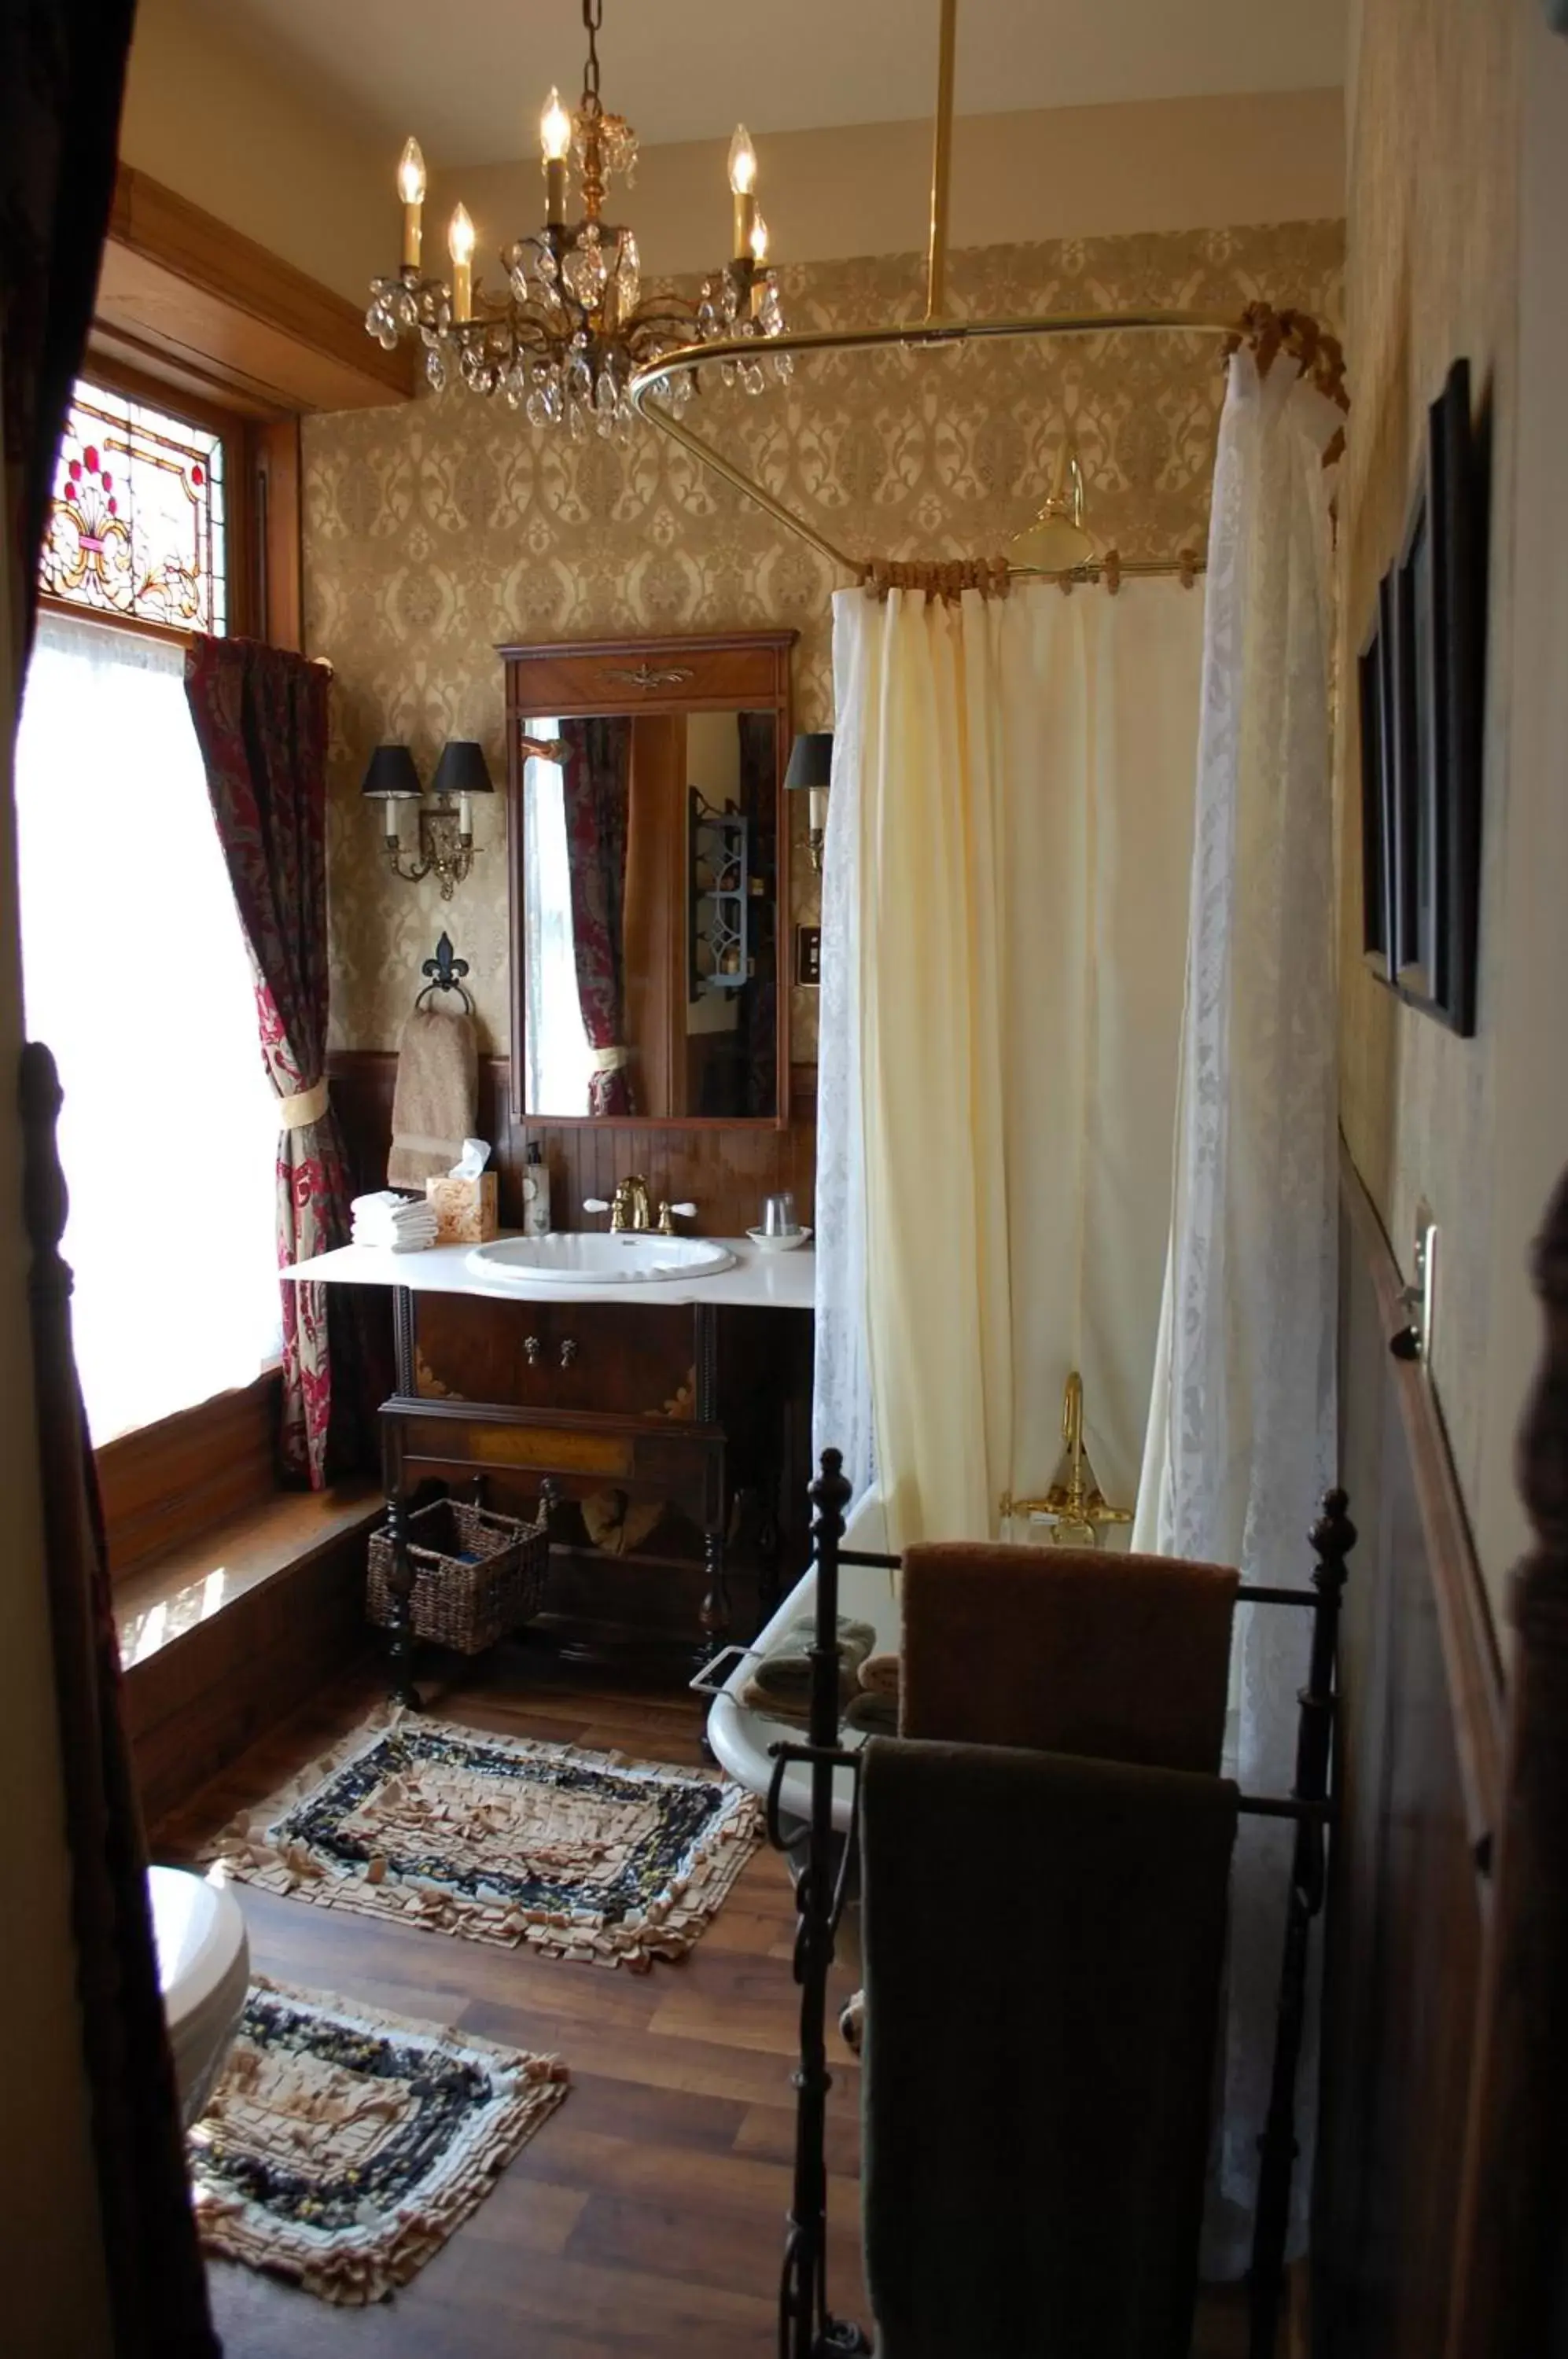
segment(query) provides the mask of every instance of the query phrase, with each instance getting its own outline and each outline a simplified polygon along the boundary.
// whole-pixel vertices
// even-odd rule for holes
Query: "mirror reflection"
[[[629,713],[525,723],[523,796],[525,1114],[536,1117],[773,1118],[779,1103],[778,894],[779,741],[772,711]]]

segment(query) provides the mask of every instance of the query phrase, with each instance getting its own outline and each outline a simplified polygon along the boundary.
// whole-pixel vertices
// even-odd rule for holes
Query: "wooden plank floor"
[[[289,1901],[239,1884],[256,1967],[278,1978],[565,2058],[572,2091],[467,2223],[391,2303],[343,2310],[231,2264],[212,2265],[213,2310],[228,2359],[768,2359],[790,2175],[796,1994],[790,1974],[794,1903],[783,1862],[760,1851],[689,1957],[642,1976],[495,1948]],[[618,1749],[638,1759],[696,1764],[697,1722],[691,1700],[569,1670],[521,1648],[500,1648],[461,1685],[428,1698],[441,1715],[476,1727]],[[348,1728],[380,1691],[368,1669],[329,1688],[154,1832],[154,1856],[184,1860],[236,1810],[254,1804]],[[828,2150],[834,2309],[865,2321],[867,2313],[858,2267],[858,2073],[834,2038]],[[1192,2359],[1237,2359],[1246,2347],[1234,2301],[1208,2303]],[[848,1962],[836,1970],[835,1990],[846,1995],[855,1978]]]

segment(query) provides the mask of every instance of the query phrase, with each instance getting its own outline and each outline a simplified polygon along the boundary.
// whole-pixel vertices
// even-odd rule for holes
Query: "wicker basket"
[[[478,1654],[538,1612],[548,1570],[549,1544],[545,1520],[531,1525],[450,1496],[415,1512],[408,1516],[408,1555],[415,1571],[411,1601],[414,1635],[466,1654]],[[392,1622],[391,1571],[395,1553],[389,1524],[375,1531],[368,1545],[367,1610],[371,1620],[385,1626]]]

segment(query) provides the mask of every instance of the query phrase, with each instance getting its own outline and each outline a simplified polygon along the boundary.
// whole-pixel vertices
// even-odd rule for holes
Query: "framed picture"
[[[1433,1006],[1438,960],[1436,881],[1440,811],[1433,723],[1433,654],[1432,634],[1432,547],[1427,491],[1423,482],[1392,580],[1394,704],[1393,824],[1394,859],[1393,930],[1396,980],[1406,997],[1423,1006]]]
[[[1388,683],[1391,638],[1383,620],[1384,597],[1380,591],[1377,615],[1357,659],[1359,729],[1363,908],[1363,952],[1367,964],[1379,980],[1392,983],[1393,911],[1391,701]]]
[[[1425,469],[1397,565],[1383,584],[1378,629],[1390,644],[1383,672],[1385,748],[1391,757],[1389,958],[1397,985],[1407,999],[1465,1036],[1474,1032],[1475,1016],[1485,655],[1485,506],[1471,420],[1468,364],[1457,361],[1430,413]]]

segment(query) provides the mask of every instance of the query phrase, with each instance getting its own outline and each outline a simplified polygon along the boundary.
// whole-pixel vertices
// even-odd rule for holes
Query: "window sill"
[[[380,1486],[366,1478],[341,1484],[327,1493],[282,1493],[224,1521],[115,1582],[114,1599],[123,1670],[130,1670],[197,1629],[274,1577],[299,1569],[360,1527],[368,1531],[380,1516]]]

